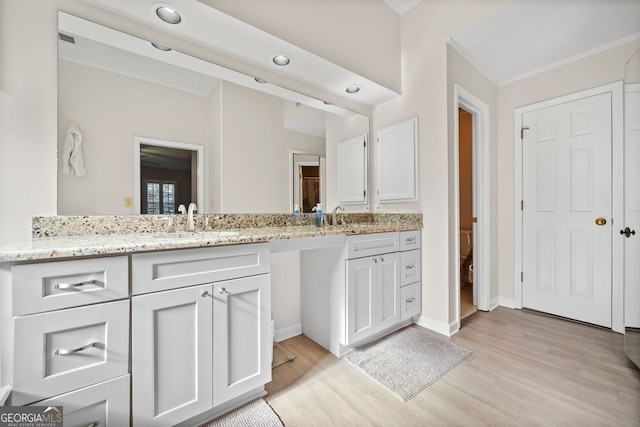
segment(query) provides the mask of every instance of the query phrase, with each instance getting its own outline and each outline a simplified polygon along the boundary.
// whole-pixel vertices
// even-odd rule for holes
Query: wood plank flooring
[[[623,354],[623,336],[606,330],[529,312],[499,307],[492,312],[478,312],[465,319],[460,332],[449,340],[474,352],[469,358],[411,400],[406,403],[362,372],[345,361],[337,358],[303,335],[284,341],[286,348],[297,356],[295,360],[274,369],[272,382],[267,385],[267,400],[288,427],[303,426],[472,426],[476,425],[559,426],[640,426],[640,372]]]

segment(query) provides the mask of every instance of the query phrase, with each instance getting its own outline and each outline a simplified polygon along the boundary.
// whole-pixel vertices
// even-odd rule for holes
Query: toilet
[[[460,266],[461,270],[460,279],[460,285],[462,286],[466,283],[473,283],[473,230],[461,229],[460,232]]]

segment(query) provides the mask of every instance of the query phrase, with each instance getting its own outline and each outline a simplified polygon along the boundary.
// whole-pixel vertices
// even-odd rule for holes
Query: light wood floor
[[[476,312],[477,308],[473,303],[473,284],[466,284],[460,288],[460,318],[463,319]]]
[[[519,310],[498,308],[492,312],[477,312],[465,320],[460,331],[450,341],[474,351],[471,356],[435,383],[406,403],[347,362],[337,358],[304,336],[299,336],[283,342],[298,358],[273,370],[273,382],[267,385],[269,403],[280,416],[287,427],[306,426],[435,426],[447,425],[468,426],[478,425],[521,426],[640,426],[640,372],[623,354],[623,336],[606,330]]]

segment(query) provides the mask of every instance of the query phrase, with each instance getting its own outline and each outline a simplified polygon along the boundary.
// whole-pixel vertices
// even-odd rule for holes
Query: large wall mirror
[[[169,141],[187,147],[202,147],[192,158],[170,161],[176,171],[176,180],[167,167],[155,182],[176,183],[185,163],[194,163],[188,179],[192,186],[174,185],[174,199],[196,201],[199,213],[263,213],[292,211],[292,193],[305,196],[291,179],[291,152],[316,155],[328,164],[338,160],[327,156],[327,147],[335,147],[340,141],[369,132],[369,118],[283,88],[83,19],[59,12],[58,154],[62,157],[68,129],[74,122],[82,135],[82,148],[87,174],[80,177],[64,173],[61,165],[58,170],[58,215],[95,215],[144,213],[145,197],[165,197],[170,191],[160,192],[163,184],[151,185],[147,195],[138,170],[149,168],[152,162],[158,163],[167,153],[139,141]],[[304,186],[313,192],[315,179],[319,180],[317,188],[327,192],[338,191],[324,185],[322,172],[317,178],[311,176],[315,170],[308,168]],[[165,210],[151,203],[153,213]]]

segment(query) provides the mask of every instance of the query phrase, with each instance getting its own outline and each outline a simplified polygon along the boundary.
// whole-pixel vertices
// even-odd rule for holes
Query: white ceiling
[[[517,0],[494,15],[476,24],[467,30],[451,37],[449,43],[496,85],[503,85],[511,82],[640,37],[640,0]]]
[[[409,10],[418,4],[422,0],[381,0],[385,3],[397,13],[400,15],[402,15]]]

